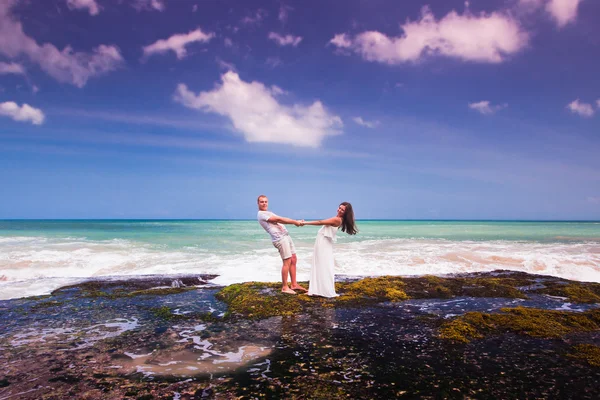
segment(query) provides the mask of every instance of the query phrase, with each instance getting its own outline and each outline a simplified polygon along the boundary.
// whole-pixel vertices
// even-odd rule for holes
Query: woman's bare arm
[[[342,219],[336,216],[328,219],[312,221],[306,221],[305,220],[304,225],[325,225],[337,227],[341,225]]]

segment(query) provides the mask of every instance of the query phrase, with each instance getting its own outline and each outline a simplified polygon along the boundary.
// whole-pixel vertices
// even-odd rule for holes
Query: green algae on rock
[[[354,307],[389,302],[398,302],[414,298],[451,298],[456,296],[528,298],[525,294],[517,289],[517,285],[531,284],[533,280],[501,277],[444,278],[431,276],[411,278],[393,276],[372,277],[366,278],[351,282],[337,282],[336,287],[339,297],[330,299],[311,297],[301,294],[295,296],[281,293],[279,284],[273,283],[252,282],[229,285],[216,294],[217,299],[224,301],[229,307],[228,315],[250,318],[265,318],[278,315],[293,315],[310,306],[317,305],[328,308],[333,307]]]
[[[558,338],[570,333],[600,330],[600,310],[593,310],[581,313],[577,312],[557,311],[518,307],[516,308],[503,308],[501,313],[493,313],[471,312],[444,323],[440,328],[439,338],[458,341],[466,343],[474,339],[482,338],[486,335],[509,332],[541,338]]]
[[[297,295],[293,295],[281,293],[279,284],[251,282],[246,283],[234,284],[226,287],[216,294],[216,298],[227,303],[229,309],[225,316],[239,316],[247,318],[256,319],[264,318],[281,315],[294,315],[302,310],[302,304],[310,300],[309,296]]]
[[[528,298],[518,287],[527,285],[532,283],[531,279],[517,279],[513,277],[491,277],[487,276],[461,277],[447,277],[423,276],[425,277],[404,278],[405,288],[406,293],[412,298],[449,298],[457,296],[486,297]]]
[[[387,301],[395,302],[405,300],[409,298],[403,289],[405,285],[401,277],[387,276],[373,278],[366,278],[350,283],[336,283],[336,289],[341,296],[335,299],[337,303],[352,303],[357,305],[367,303],[375,303]]]
[[[479,339],[483,337],[471,323],[465,321],[465,318],[457,318],[453,320],[445,323],[440,327],[440,338],[450,340],[467,343],[472,339]]]
[[[569,354],[569,356],[575,358],[584,360],[590,365],[596,367],[600,367],[600,347],[595,345],[589,344],[581,344],[573,346],[574,353]]]
[[[538,291],[540,293],[564,297],[568,298],[570,301],[580,303],[600,303],[600,284],[595,283],[577,282],[571,281],[567,284],[559,281],[560,282],[552,282],[546,283],[547,287]]]

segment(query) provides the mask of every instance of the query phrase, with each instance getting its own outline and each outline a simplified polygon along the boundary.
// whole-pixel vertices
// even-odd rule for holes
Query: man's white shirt
[[[289,234],[285,226],[279,223],[269,223],[268,220],[273,216],[277,215],[269,211],[262,211],[258,210],[257,217],[259,223],[267,232],[271,237],[273,242],[276,242],[280,240]]]

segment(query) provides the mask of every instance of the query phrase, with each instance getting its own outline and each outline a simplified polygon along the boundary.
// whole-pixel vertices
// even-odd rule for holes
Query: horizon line
[[[256,221],[256,218],[0,218],[0,221]],[[356,221],[412,221],[416,222],[423,221],[465,222],[600,222],[600,219],[464,219],[448,218],[434,219],[404,218],[369,218],[367,219],[356,219]]]

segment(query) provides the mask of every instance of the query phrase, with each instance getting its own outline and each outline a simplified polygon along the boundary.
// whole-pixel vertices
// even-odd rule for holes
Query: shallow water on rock
[[[465,314],[467,312],[484,312],[488,313],[500,311],[501,308],[522,307],[535,308],[551,310],[583,312],[599,306],[596,304],[591,304],[569,303],[565,298],[546,295],[528,294],[529,299],[494,298],[472,297],[457,297],[450,299],[413,299],[398,303],[387,303],[386,306],[398,308],[402,309],[409,313],[422,312],[445,318],[449,318]]]
[[[7,343],[13,347],[38,342],[56,341],[58,343],[72,342],[76,338],[82,343],[74,348],[90,345],[99,340],[117,336],[125,332],[142,329],[148,326],[155,326],[159,329],[166,325],[157,314],[157,310],[164,309],[175,315],[184,316],[191,314],[223,315],[226,310],[226,305],[214,299],[214,294],[218,289],[200,288],[166,296],[152,295],[143,295],[132,297],[111,298],[107,296],[89,294],[82,296],[79,289],[60,290],[50,298],[35,298],[0,301],[0,348]]]

